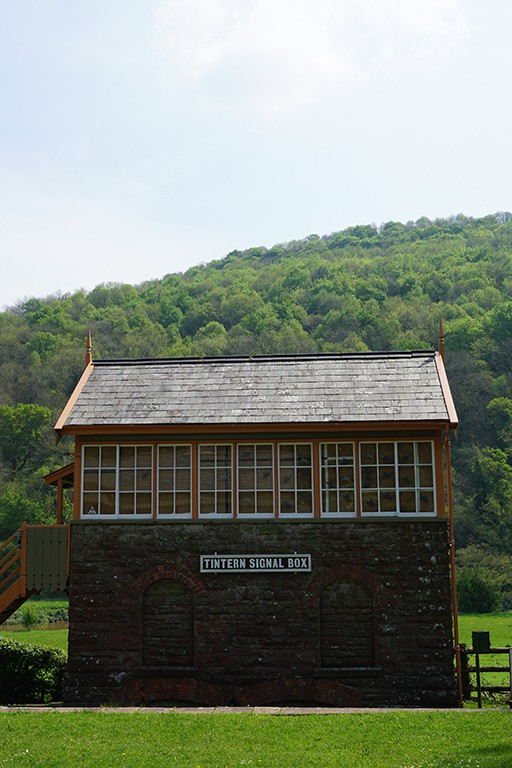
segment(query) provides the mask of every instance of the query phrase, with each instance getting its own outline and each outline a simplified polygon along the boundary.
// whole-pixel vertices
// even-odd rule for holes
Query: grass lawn
[[[509,768],[512,764],[512,713],[495,711],[401,712],[330,715],[307,715],[292,717],[249,714],[190,714],[173,711],[165,713],[116,713],[105,710],[101,712],[39,713],[16,712],[0,713],[1,750],[0,766],[22,765],[32,767],[56,768],[63,766],[86,768],[116,767],[163,768],[234,768],[241,765],[260,768]]]
[[[491,647],[504,647],[512,645],[512,611],[483,614],[460,614],[459,621],[460,641],[472,648],[472,631],[490,631]],[[510,675],[508,671],[501,673],[482,673],[482,685],[503,685],[510,686]],[[507,666],[509,661],[509,656],[502,654],[497,655],[489,654],[480,655],[480,666]],[[498,699],[508,699],[510,694],[496,694]],[[470,656],[470,663],[475,664],[475,656]],[[509,764],[512,766],[512,756]]]
[[[68,647],[68,629],[41,629],[37,628],[28,630],[10,630],[0,626],[0,636],[31,644],[44,645],[60,649],[67,653]]]

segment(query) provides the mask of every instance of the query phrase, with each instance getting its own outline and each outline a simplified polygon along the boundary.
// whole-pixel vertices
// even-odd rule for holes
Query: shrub
[[[22,607],[20,612],[21,624],[27,629],[29,629],[40,622],[40,616],[38,610],[35,605],[30,603]]]
[[[459,609],[464,612],[487,613],[499,608],[499,590],[482,569],[472,568],[461,568],[458,573],[457,582],[457,592]]]
[[[31,645],[0,637],[0,704],[22,704],[45,703],[62,699],[64,677],[66,669],[66,656],[62,651],[43,646]]]

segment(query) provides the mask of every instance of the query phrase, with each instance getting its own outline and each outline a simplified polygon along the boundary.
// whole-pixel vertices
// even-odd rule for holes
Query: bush
[[[0,704],[23,704],[46,703],[57,700],[61,700],[63,695],[63,685],[66,668],[66,656],[62,651],[43,646],[29,645],[5,638],[0,637]]]
[[[22,607],[20,613],[21,623],[25,628],[29,630],[40,622],[40,616],[38,611],[35,605],[30,603]]]
[[[458,573],[457,580],[457,587],[458,607],[463,612],[488,613],[499,608],[499,590],[495,583],[489,579],[485,572],[480,569],[465,568],[461,568]]]

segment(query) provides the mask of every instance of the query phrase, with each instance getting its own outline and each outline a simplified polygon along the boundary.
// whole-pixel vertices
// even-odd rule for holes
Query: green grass
[[[512,611],[483,614],[460,614],[459,621],[460,642],[466,643],[468,647],[472,647],[472,631],[490,631],[491,647],[506,647],[512,645]],[[482,673],[482,685],[501,685],[510,686],[510,675],[507,671],[502,673]],[[505,654],[484,654],[480,656],[480,666],[508,666],[509,656]],[[487,702],[502,701],[508,699],[511,694],[498,694],[490,695],[486,694]],[[476,657],[470,656],[470,663],[474,665]],[[474,675],[471,675],[474,683]]]
[[[67,653],[68,647],[68,629],[58,629],[42,630],[37,628],[29,630],[19,630],[15,631],[2,627],[0,632],[0,636],[31,644],[45,645],[60,649]]]
[[[63,713],[51,712],[40,713],[12,712],[0,714],[0,730],[2,734],[0,766],[24,765],[31,768],[88,767],[189,768],[234,768],[242,765],[257,768],[510,768],[512,757],[512,715],[507,712],[398,712],[331,715],[308,715],[293,717],[248,714],[124,713],[104,712]]]

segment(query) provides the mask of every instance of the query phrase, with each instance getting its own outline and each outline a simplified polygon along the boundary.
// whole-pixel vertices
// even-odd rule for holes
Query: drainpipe
[[[458,690],[458,703],[461,708],[463,705],[462,675],[458,620],[458,607],[456,581],[455,556],[454,528],[453,521],[453,502],[452,489],[451,466],[450,428],[448,424],[445,433],[446,478],[447,486],[447,499],[449,526],[449,540],[450,562],[453,616],[454,638],[456,667]]]

